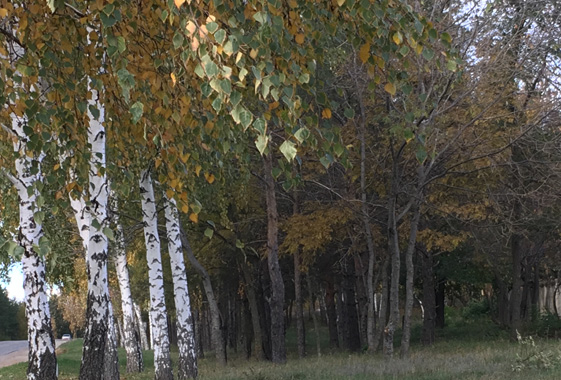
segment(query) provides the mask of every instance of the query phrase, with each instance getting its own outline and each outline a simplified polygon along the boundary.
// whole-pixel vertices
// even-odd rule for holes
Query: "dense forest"
[[[467,1],[449,0],[288,0],[0,1],[0,258],[4,276],[11,262],[23,262],[27,334],[30,345],[28,379],[56,379],[58,372],[53,338],[67,332],[84,339],[79,379],[118,379],[117,345],[125,347],[127,372],[143,371],[143,350],[153,349],[156,380],[197,378],[199,357],[214,355],[220,366],[227,366],[230,352],[243,352],[246,357],[281,364],[287,362],[286,332],[294,329],[298,357],[321,354],[320,331],[328,335],[330,349],[409,358],[414,329],[423,345],[432,345],[447,322],[447,308],[462,307],[468,312],[486,314],[514,339],[543,321],[559,319],[561,276],[559,261],[561,158],[560,71],[561,5],[558,1],[522,0]],[[15,305],[0,294],[0,319]],[[22,336],[21,326],[13,329],[0,330],[0,338]],[[169,345],[178,347],[179,359],[172,365]],[[54,285],[61,291],[49,300],[47,287]],[[306,338],[316,343],[314,353],[306,348]],[[21,322],[22,311],[9,311]]]

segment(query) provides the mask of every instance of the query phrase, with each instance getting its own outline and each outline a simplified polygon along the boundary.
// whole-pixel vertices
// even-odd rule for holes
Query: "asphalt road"
[[[0,368],[6,366],[18,363],[23,361],[27,361],[28,357],[28,342],[25,340],[21,340],[17,341],[0,341]],[[56,340],[56,346],[57,348],[66,341]]]

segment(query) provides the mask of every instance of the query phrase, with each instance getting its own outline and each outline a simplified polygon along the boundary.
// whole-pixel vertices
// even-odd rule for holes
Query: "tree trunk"
[[[434,269],[433,256],[431,251],[422,248],[423,300],[424,311],[422,333],[421,341],[423,345],[428,346],[432,345],[435,340],[436,316],[436,294],[434,274]]]
[[[410,234],[407,249],[405,254],[406,270],[406,290],[404,314],[404,318],[402,338],[400,350],[400,356],[404,358],[409,356],[411,328],[411,322],[412,310],[414,302],[414,296],[413,292],[414,282],[414,271],[413,256],[416,249],[416,241],[420,216],[421,199],[416,199],[412,212],[412,219],[410,223]],[[419,170],[419,186],[424,180],[424,176],[420,173],[423,169],[422,166]],[[421,197],[420,192],[418,194],[419,198]]]
[[[293,257],[294,265],[294,282],[295,292],[296,314],[297,345],[299,358],[303,358],[306,354],[305,347],[306,345],[305,340],[304,319],[303,304],[302,293],[300,261],[300,251],[298,248],[294,253]],[[293,195],[294,202],[293,207],[293,215],[299,215],[299,204],[298,193],[294,190]]]
[[[284,285],[278,257],[278,214],[275,190],[275,182],[272,169],[273,163],[272,153],[270,152],[264,156],[265,192],[266,197],[268,226],[267,231],[267,260],[271,284],[271,295],[270,299],[271,323],[272,362],[276,363],[286,363],[286,357],[284,315],[283,311],[285,292]]]
[[[223,333],[221,329],[221,316],[212,285],[209,274],[196,258],[192,250],[185,232],[180,225],[181,239],[181,243],[187,255],[187,257],[193,267],[198,271],[202,278],[205,293],[210,310],[211,318],[211,338],[216,354],[217,361],[220,365],[225,366],[227,361],[226,352],[224,345]]]
[[[246,285],[246,295],[248,300],[251,317],[253,332],[253,356],[258,360],[263,360],[265,357],[263,349],[262,333],[256,294],[255,293],[255,286],[250,273],[248,265],[244,260],[241,264],[243,274]]]
[[[384,331],[386,324],[388,311],[389,299],[389,289],[390,285],[389,282],[388,273],[389,259],[385,258],[383,265],[381,278],[382,284],[382,290],[381,301],[378,326],[374,339],[374,351],[378,350],[381,340],[384,335]]]
[[[360,337],[358,319],[357,306],[355,293],[356,279],[354,268],[354,263],[350,264],[348,255],[341,264],[342,265],[343,279],[342,283],[344,312],[346,316],[346,334],[345,338],[346,348],[350,351],[355,352],[360,350]]]
[[[173,372],[171,364],[169,339],[167,321],[167,312],[165,302],[162,264],[160,250],[160,240],[157,225],[158,221],[153,186],[149,171],[143,169],[139,183],[143,215],[144,233],[147,255],[149,287],[151,305],[150,312],[151,333],[153,338],[154,359],[155,373],[155,380],[168,380],[173,379]]]
[[[339,348],[339,343],[337,325],[337,314],[335,302],[335,295],[336,293],[333,280],[332,278],[326,278],[326,287],[325,300],[327,312],[329,333],[329,345],[331,349]]]
[[[310,302],[312,307],[312,319],[314,327],[314,331],[316,344],[316,351],[319,358],[321,355],[321,349],[319,329],[319,324],[317,318],[315,307],[315,303],[313,294],[314,294],[311,280],[309,275],[307,275],[306,278],[310,298]]]
[[[357,253],[353,254],[355,274],[355,285],[357,306],[360,343],[360,347],[368,347],[368,303],[370,298],[371,298],[373,302],[373,297],[368,296],[367,283],[367,268],[366,271],[362,263],[362,258],[360,254]]]
[[[141,340],[135,328],[134,317],[133,303],[130,285],[129,272],[127,264],[126,248],[123,229],[119,219],[118,214],[114,214],[113,217],[115,225],[115,252],[114,259],[119,285],[121,296],[121,307],[123,315],[123,327],[122,344],[125,348],[127,361],[126,368],[128,373],[143,372],[143,358],[141,344]],[[115,197],[113,198],[115,210],[117,207]]]
[[[20,154],[15,163],[17,178],[8,177],[17,190],[19,198],[19,230],[18,241],[22,254],[22,260],[24,280],[24,298],[27,321],[27,332],[29,345],[27,375],[28,380],[52,380],[57,379],[57,362],[55,350],[55,346],[45,282],[45,262],[36,250],[43,236],[42,225],[35,219],[34,212],[41,212],[40,208],[37,204],[38,192],[33,186],[41,177],[40,167],[41,161],[40,157],[36,162],[27,155],[26,143],[28,139],[23,129],[24,120],[18,120],[15,114],[12,114],[12,129],[14,136],[14,150]],[[39,170],[33,175],[31,169],[35,165]]]
[[[401,266],[400,259],[399,241],[396,217],[396,198],[394,189],[390,195],[389,203],[388,232],[388,242],[391,261],[391,276],[389,293],[390,297],[389,305],[390,311],[389,320],[385,330],[384,345],[384,354],[387,356],[393,356],[394,346],[394,334],[399,322],[400,317],[399,304],[399,288],[400,266]]]
[[[150,344],[147,333],[147,327],[146,322],[143,321],[141,311],[139,305],[133,302],[133,308],[135,315],[136,324],[138,331],[140,339],[142,350],[150,350]]]
[[[109,324],[112,319],[112,311],[110,304],[107,271],[108,247],[108,240],[103,229],[107,227],[108,186],[104,172],[106,167],[105,156],[106,137],[104,123],[104,109],[98,98],[98,92],[89,83],[92,96],[88,110],[88,114],[90,122],[88,130],[88,142],[91,147],[89,182],[90,206],[89,219],[90,223],[89,227],[86,260],[88,276],[87,325],[84,339],[82,360],[80,370],[80,379],[87,380],[92,379],[119,379],[118,362],[114,336],[107,335],[114,332]],[[99,112],[99,118],[95,119],[90,111],[90,107],[97,108]]]
[[[445,317],[445,290],[446,278],[437,278],[436,295],[436,316],[435,323],[437,328],[444,328],[446,324]]]
[[[166,199],[165,217],[170,260],[172,272],[177,320],[177,335],[179,352],[178,377],[180,380],[192,378],[196,378],[198,373],[193,321],[190,304],[186,271],[184,261],[179,228],[180,222],[177,207],[174,199]]]
[[[511,335],[512,339],[516,339],[517,332],[520,332],[521,324],[521,309],[522,291],[523,281],[521,277],[522,259],[521,236],[514,232],[511,237],[512,272],[513,279],[512,288],[510,296],[510,307],[511,315],[510,319]]]

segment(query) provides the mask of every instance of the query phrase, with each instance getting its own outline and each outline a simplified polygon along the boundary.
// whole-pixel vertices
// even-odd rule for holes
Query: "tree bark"
[[[378,350],[381,341],[384,334],[389,306],[389,289],[390,285],[388,275],[389,258],[385,258],[383,265],[381,278],[382,284],[382,288],[381,303],[380,307],[378,328],[376,329],[376,333],[374,339],[374,350]]]
[[[329,335],[329,345],[331,349],[339,348],[339,344],[337,324],[337,314],[335,302],[335,295],[336,293],[333,280],[332,278],[326,278],[326,287],[325,300],[327,312]]]
[[[142,350],[150,350],[150,344],[149,339],[147,333],[147,327],[146,323],[142,319],[141,309],[140,309],[139,305],[133,302],[133,308],[135,315],[136,326],[139,334]]]
[[[345,342],[346,348],[350,351],[355,352],[360,350],[360,338],[356,298],[355,294],[356,278],[354,268],[354,263],[349,263],[350,259],[348,256],[342,262],[343,281],[342,282],[344,315],[346,315],[346,331]]]
[[[390,292],[390,312],[388,324],[385,329],[384,344],[384,354],[389,357],[393,356],[394,346],[394,334],[399,322],[400,317],[399,304],[399,295],[400,259],[400,255],[396,215],[396,196],[395,183],[392,183],[392,189],[390,196],[388,208],[389,213],[388,222],[388,242],[391,261],[391,276],[389,294]],[[394,177],[397,175],[394,168]],[[393,182],[397,181],[394,178]]]
[[[420,198],[414,201],[415,204],[412,210],[412,219],[410,223],[410,234],[407,249],[405,254],[406,270],[406,290],[404,314],[404,318],[402,338],[400,350],[400,356],[404,358],[409,356],[411,328],[411,322],[412,310],[414,302],[414,296],[413,292],[414,282],[414,271],[413,256],[415,251],[418,228],[420,218],[421,192],[419,189],[417,196]],[[419,170],[419,188],[424,181],[423,170],[422,165]]]
[[[34,183],[41,180],[41,157],[35,161],[27,155],[27,150],[26,146],[28,139],[23,130],[23,124],[26,120],[18,120],[16,115],[12,113],[11,117],[14,142],[14,151],[20,153],[15,162],[17,178],[9,177],[18,192],[19,200],[19,228],[18,242],[23,252],[22,259],[24,282],[24,299],[27,322],[27,332],[29,345],[27,375],[27,380],[57,380],[57,362],[48,299],[46,292],[45,276],[46,270],[44,260],[36,250],[43,236],[42,225],[34,218],[34,212],[40,212],[40,208],[37,204],[38,192],[34,187]],[[35,164],[38,169],[36,173],[32,175],[32,168]]]
[[[112,311],[110,304],[107,271],[108,247],[108,240],[103,229],[107,227],[108,186],[104,172],[106,168],[105,154],[106,138],[104,123],[105,110],[98,98],[98,91],[92,87],[90,82],[90,90],[93,96],[89,101],[88,114],[89,118],[88,141],[91,147],[91,153],[89,173],[89,190],[90,198],[88,239],[87,243],[86,264],[88,275],[87,323],[84,340],[82,360],[80,370],[80,379],[119,379],[117,354],[114,336],[108,335],[114,333],[110,325],[112,318]],[[90,111],[90,107],[97,108],[99,112],[99,118],[95,119]]]
[[[298,248],[294,253],[293,257],[294,265],[294,283],[295,293],[296,315],[297,346],[299,358],[302,358],[306,356],[305,346],[306,346],[305,340],[304,319],[303,304],[302,293],[300,261],[300,251]],[[299,200],[297,191],[293,191],[293,215],[299,215]]]
[[[114,259],[119,285],[121,296],[121,307],[123,315],[122,328],[123,332],[122,337],[122,344],[125,348],[127,361],[126,368],[128,373],[143,372],[143,357],[141,343],[141,339],[135,328],[135,320],[129,274],[126,252],[126,248],[123,229],[119,219],[118,214],[114,214],[113,219],[115,226],[115,252]],[[114,208],[117,209],[117,205],[115,197],[113,197]]]
[[[177,320],[177,335],[179,352],[178,373],[179,380],[188,379],[195,379],[198,373],[193,321],[190,305],[190,301],[186,271],[184,261],[179,228],[180,222],[177,207],[174,199],[166,199],[166,205],[165,214],[167,235],[170,259],[172,272]]]
[[[315,307],[315,303],[313,295],[314,293],[311,280],[309,274],[306,278],[310,298],[310,302],[312,307],[312,319],[314,327],[314,331],[316,344],[316,351],[319,358],[321,355],[321,349],[319,329],[319,324],[317,318]]]
[[[169,380],[173,379],[173,372],[171,364],[169,339],[167,321],[167,312],[165,302],[162,264],[160,250],[160,240],[157,225],[158,221],[153,186],[149,171],[143,169],[139,183],[143,215],[144,233],[147,255],[149,287],[151,305],[150,312],[151,333],[153,338],[154,361],[155,371],[155,380]]]
[[[436,316],[436,294],[434,272],[434,265],[432,252],[422,248],[422,262],[423,284],[423,301],[424,311],[422,333],[421,341],[423,345],[428,346],[432,345],[435,340]]]
[[[188,259],[193,267],[198,271],[202,278],[203,286],[210,310],[211,318],[211,338],[215,351],[217,360],[220,365],[225,366],[227,361],[226,352],[224,345],[223,333],[221,329],[221,316],[214,292],[209,274],[196,258],[192,250],[185,232],[180,225],[181,239],[182,246],[185,251]]]
[[[262,333],[256,294],[255,293],[255,285],[252,279],[248,265],[245,261],[241,262],[242,271],[246,285],[246,295],[248,300],[251,317],[253,332],[253,356],[258,360],[263,360],[265,356],[263,349]]]
[[[273,160],[272,153],[270,152],[263,157],[264,164],[265,190],[267,209],[267,218],[268,222],[267,235],[267,260],[271,284],[271,295],[270,299],[271,323],[272,362],[276,363],[286,363],[286,357],[284,315],[283,311],[285,292],[284,285],[278,257],[278,214],[275,190],[275,182],[272,170],[273,168]]]

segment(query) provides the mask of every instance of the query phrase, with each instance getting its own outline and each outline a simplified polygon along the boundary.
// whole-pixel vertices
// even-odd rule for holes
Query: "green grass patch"
[[[314,379],[320,380],[341,379],[371,379],[436,380],[475,379],[498,380],[502,379],[513,380],[535,379],[550,380],[561,378],[561,359],[548,368],[541,368],[537,366],[528,366],[519,371],[513,370],[519,356],[524,358],[528,353],[528,347],[515,343],[508,339],[508,334],[484,318],[477,318],[469,322],[464,319],[452,320],[446,328],[438,332],[438,342],[433,347],[424,347],[419,344],[418,331],[415,331],[411,357],[407,359],[396,358],[387,360],[381,354],[373,355],[362,353],[351,354],[343,351],[330,352],[327,347],[328,343],[328,334],[325,328],[321,329],[322,357],[317,357],[315,347],[315,334],[310,327],[307,332],[307,343],[308,357],[298,360],[295,353],[294,332],[289,330],[287,336],[287,344],[290,353],[288,363],[284,365],[275,365],[269,362],[259,362],[245,359],[242,353],[229,352],[230,361],[226,368],[219,366],[213,358],[211,352],[206,352],[206,357],[199,361],[200,380],[272,380],[291,379],[295,380]],[[62,346],[58,356],[60,380],[77,379],[80,365],[82,340],[75,340]],[[119,355],[122,380],[152,380],[154,375],[152,352],[144,352],[145,372],[138,374],[127,374],[125,366],[125,350],[119,349]],[[554,339],[535,339],[535,348],[529,348],[538,354],[545,353],[561,354],[561,343]],[[26,363],[21,363],[13,366],[0,369],[0,379],[25,379]],[[172,352],[172,360],[177,363],[177,352],[175,348]]]

